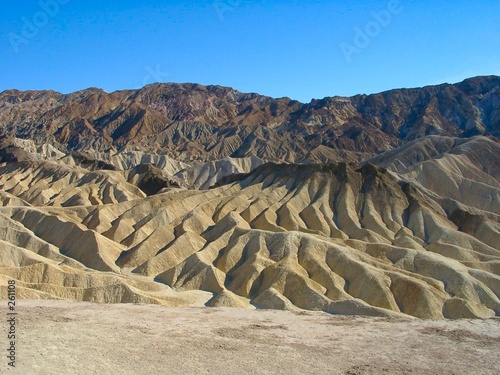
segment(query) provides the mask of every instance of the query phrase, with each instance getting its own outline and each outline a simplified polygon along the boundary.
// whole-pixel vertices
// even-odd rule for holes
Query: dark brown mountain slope
[[[65,95],[50,91],[26,91],[9,90],[0,93],[0,129],[15,137],[35,140],[37,144],[49,143],[63,151],[114,151],[122,148],[167,154],[181,160],[212,160],[230,156],[235,157],[256,156],[264,160],[293,162],[302,161],[362,160],[422,136],[431,134],[460,137],[476,135],[500,135],[500,119],[499,100],[500,76],[488,76],[468,79],[458,84],[445,84],[414,89],[399,89],[372,95],[358,95],[350,98],[330,97],[304,104],[287,98],[274,99],[256,94],[245,94],[226,87],[191,84],[153,84],[138,90],[126,90],[109,93],[93,88]]]

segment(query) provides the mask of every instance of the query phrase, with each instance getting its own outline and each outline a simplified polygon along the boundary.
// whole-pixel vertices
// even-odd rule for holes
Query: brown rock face
[[[127,147],[137,150],[167,154],[185,160],[210,160],[232,157],[256,156],[264,160],[292,162],[303,161],[327,162],[337,160],[359,161],[425,135],[439,135],[465,137],[482,134],[500,135],[500,119],[499,100],[500,78],[495,76],[471,78],[455,85],[446,84],[415,89],[399,89],[372,95],[358,95],[350,98],[330,97],[304,104],[287,98],[274,99],[256,94],[245,94],[226,87],[191,84],[153,84],[138,90],[118,91],[110,94],[98,89],[89,89],[65,95],[50,91],[28,92],[9,90],[0,94],[0,127],[13,136],[32,139],[38,144],[50,143],[60,149],[108,151]]]

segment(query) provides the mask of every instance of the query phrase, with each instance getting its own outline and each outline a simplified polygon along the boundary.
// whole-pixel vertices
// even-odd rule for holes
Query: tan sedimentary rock
[[[77,166],[65,166],[49,161],[2,164],[0,180],[0,239],[2,247],[0,258],[0,277],[17,279],[20,293],[27,298],[59,298],[104,302],[134,302],[184,306],[203,303],[212,306],[316,310],[339,314],[361,314],[379,316],[410,315],[425,318],[484,318],[500,314],[499,179],[495,165],[481,165],[477,159],[482,151],[500,157],[498,144],[478,137],[467,142],[432,139],[424,139],[420,149],[446,147],[437,158],[426,151],[426,157],[413,159],[410,151],[400,150],[400,165],[390,154],[375,160],[389,169],[370,164],[291,165],[265,164],[209,190],[167,190],[148,197],[121,171],[89,171]]]

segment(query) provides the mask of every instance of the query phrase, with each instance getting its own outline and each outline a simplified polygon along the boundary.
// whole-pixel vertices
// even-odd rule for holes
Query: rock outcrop
[[[169,183],[158,168],[143,167],[127,171],[90,171],[78,166],[64,166],[54,161],[5,162],[0,168],[2,259],[1,278],[16,278],[23,294],[32,298],[60,298],[106,302],[144,302],[183,306],[202,302],[209,306],[222,306],[316,310],[339,314],[360,314],[378,316],[408,315],[425,318],[482,318],[500,315],[500,186],[498,170],[500,145],[484,136],[470,139],[426,137],[361,164],[345,162],[301,165],[264,163],[209,190],[188,190],[173,186],[160,191],[161,183]]]

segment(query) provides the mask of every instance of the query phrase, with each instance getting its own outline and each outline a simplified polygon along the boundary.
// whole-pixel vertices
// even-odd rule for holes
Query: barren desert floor
[[[143,374],[428,374],[500,374],[500,319],[476,320],[431,320],[338,316],[317,312],[296,312],[223,308],[168,308],[155,305],[101,304],[61,301],[18,301],[17,350],[16,369],[9,369],[4,355],[1,374]]]

